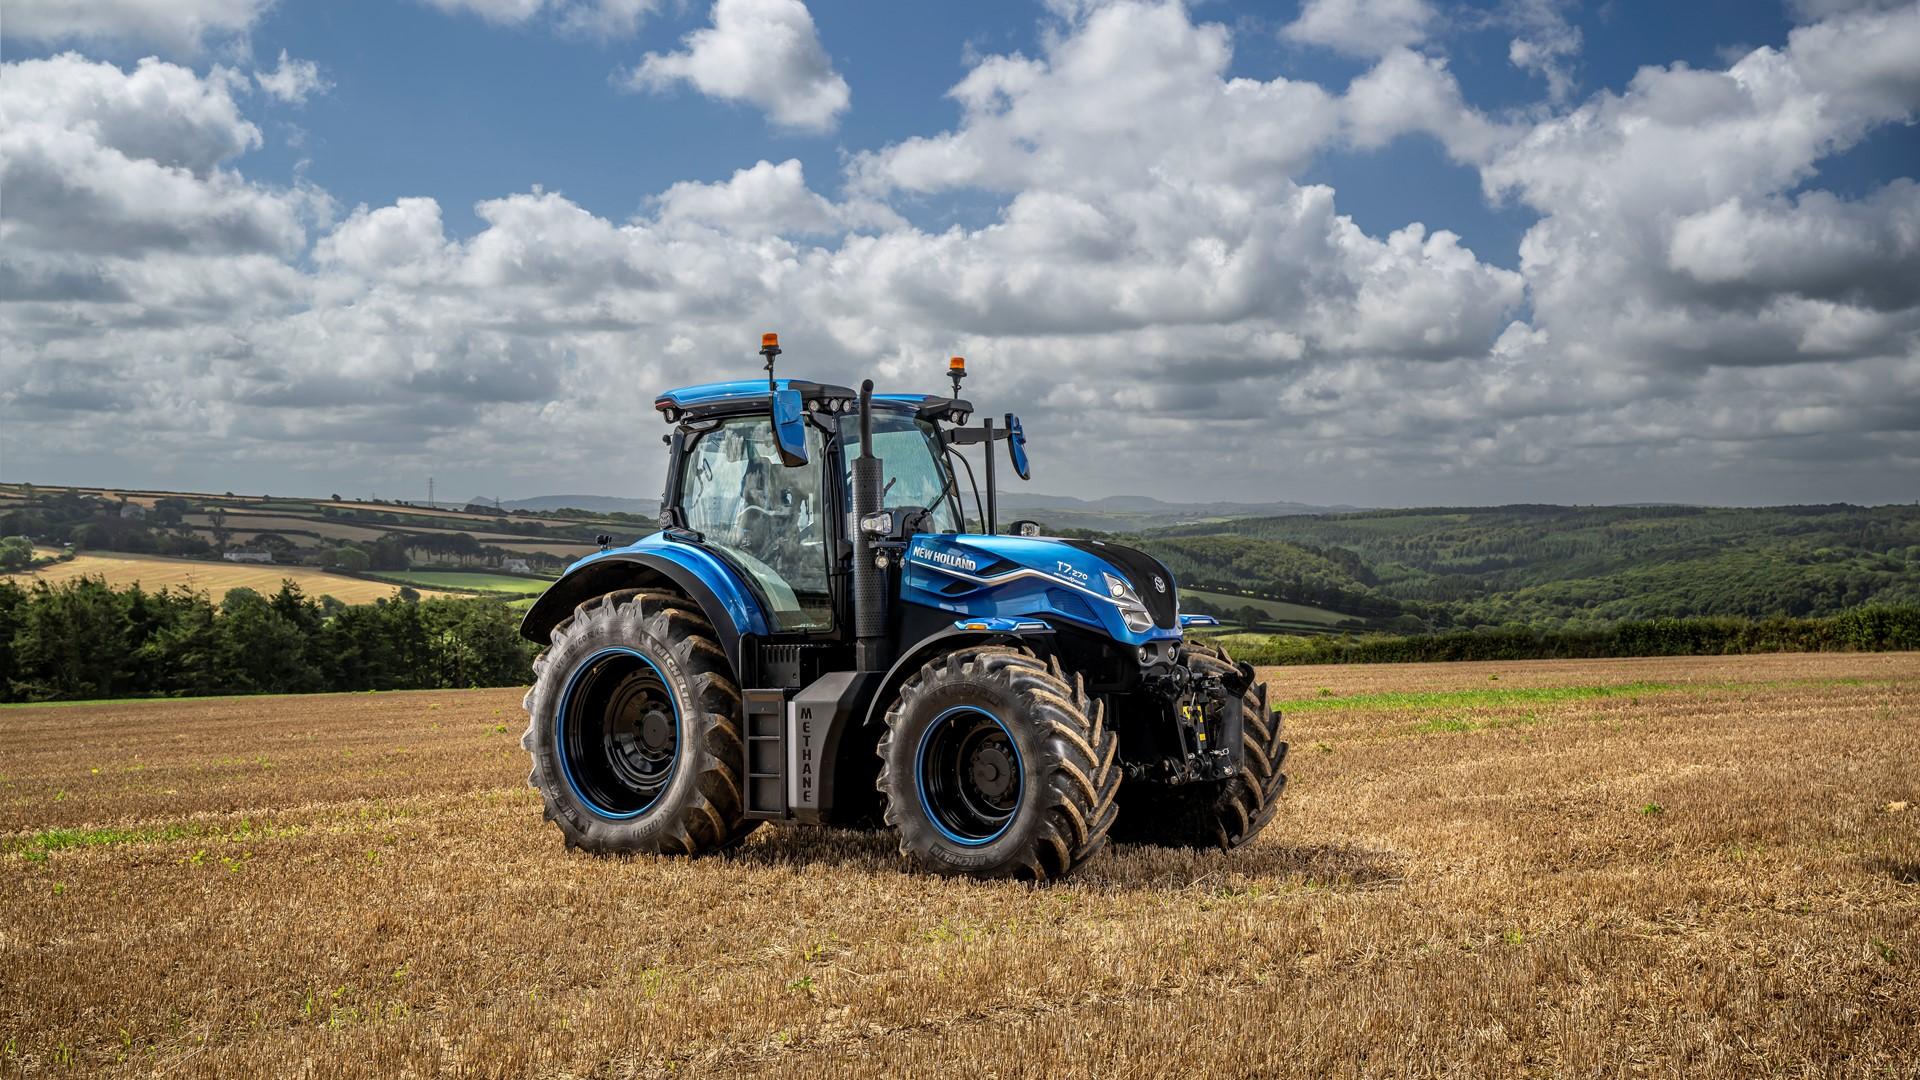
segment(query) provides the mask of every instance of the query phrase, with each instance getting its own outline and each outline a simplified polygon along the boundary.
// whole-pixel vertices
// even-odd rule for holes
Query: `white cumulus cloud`
[[[1464,102],[1460,88],[1442,58],[1424,56],[1404,48],[1389,51],[1368,71],[1351,82],[1342,102],[1347,135],[1352,144],[1364,149],[1378,148],[1404,134],[1422,132],[1436,137],[1457,161],[1476,163],[1486,159],[1504,136],[1499,127]]]
[[[636,34],[647,17],[658,9],[660,0],[424,0],[431,6],[450,14],[475,16],[486,22],[501,26],[524,26],[541,19],[563,34],[603,38],[627,38]]]
[[[1339,127],[1340,111],[1336,100],[1318,85],[1278,77],[1267,82],[1227,76],[1232,53],[1227,28],[1216,24],[1195,25],[1177,3],[1116,3],[1096,8],[1038,59],[1014,54],[985,57],[949,93],[964,110],[960,127],[938,135],[915,137],[855,158],[855,179],[866,190],[940,191],[968,187],[1014,192],[1034,188],[1105,191],[1168,176],[1241,186],[1250,195],[1279,186],[1306,167]]]
[[[282,101],[296,105],[303,104],[311,95],[327,92],[332,86],[331,82],[323,77],[316,63],[310,60],[290,59],[287,50],[281,49],[277,67],[272,71],[255,71],[254,78],[261,90]]]
[[[149,58],[129,72],[68,54],[6,66],[0,85],[0,186],[6,191],[7,212],[0,224],[0,237],[59,259],[76,250],[131,256],[148,249],[212,252],[294,252],[304,243],[305,194],[262,189],[222,165],[261,143],[260,130],[243,118],[230,90],[238,78],[218,68],[205,79],[185,68]]]
[[[802,0],[714,0],[710,26],[687,34],[682,51],[663,54],[649,53],[629,76],[630,87],[658,92],[684,82],[707,96],[756,105],[778,126],[811,131],[830,131],[850,105],[850,89],[820,42],[812,16]]]
[[[1297,19],[1283,28],[1283,35],[1295,41],[1323,46],[1354,55],[1373,56],[1422,43],[1438,20],[1437,12],[1429,0],[1306,0]]]
[[[157,47],[172,53],[197,54],[210,37],[246,33],[274,0],[9,0],[4,15],[4,31],[8,37],[47,43],[99,41]]]
[[[1550,100],[1556,103],[1566,101],[1573,88],[1572,65],[1583,45],[1583,34],[1565,15],[1571,0],[1508,0],[1494,16],[1495,21],[1516,31],[1509,45],[1508,59],[1516,66],[1539,76],[1547,82]]]

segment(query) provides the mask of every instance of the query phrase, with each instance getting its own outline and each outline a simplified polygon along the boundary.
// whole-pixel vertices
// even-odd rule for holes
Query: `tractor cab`
[[[800,393],[802,426],[786,457],[768,417],[769,394],[763,383],[758,394],[743,394],[739,383],[715,383],[663,393],[656,404],[676,424],[662,512],[663,538],[703,546],[737,568],[765,603],[777,633],[826,632],[852,625],[844,605],[849,547],[852,467],[863,446],[854,391],[843,387],[776,379],[771,394]],[[881,497],[890,514],[926,533],[957,534],[988,525],[965,505],[956,475],[955,449],[918,399],[875,396],[871,399],[870,426],[874,453],[885,462]],[[943,401],[943,416],[966,402]]]
[[[777,337],[763,338],[766,377],[668,390],[654,404],[671,428],[660,532],[580,560],[529,611],[521,632],[548,646],[527,702],[535,782],[570,841],[593,850],[700,851],[726,845],[762,821],[889,825],[900,832],[903,851],[936,872],[1047,878],[1066,872],[1113,835],[1157,842],[1235,846],[1254,835],[1275,810],[1286,746],[1250,668],[1187,638],[1171,571],[1143,551],[1099,540],[1046,538],[1029,522],[1002,533],[995,498],[999,453],[1023,480],[1030,475],[1024,427],[1011,413],[973,423],[974,405],[959,396],[965,361],[949,360],[950,395],[902,394],[776,377]]]

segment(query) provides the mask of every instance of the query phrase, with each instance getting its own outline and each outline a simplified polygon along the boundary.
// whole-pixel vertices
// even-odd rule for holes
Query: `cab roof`
[[[702,384],[669,390],[656,397],[655,408],[675,419],[679,416],[745,412],[769,407],[768,385],[765,379],[749,379]],[[846,407],[839,403],[858,401],[858,392],[845,386],[785,378],[774,380],[777,390],[796,390],[808,407],[839,411]],[[971,413],[970,403],[932,395],[875,393],[872,400],[877,408],[911,409],[919,413],[934,408],[963,413]]]

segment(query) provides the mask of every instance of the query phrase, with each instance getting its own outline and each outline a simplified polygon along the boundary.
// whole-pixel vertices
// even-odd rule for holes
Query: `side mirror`
[[[793,467],[807,465],[809,458],[807,450],[802,398],[797,390],[776,390],[772,396],[772,425],[776,443],[783,465]]]
[[[1005,423],[1009,453],[1014,471],[1023,480],[1030,480],[1030,467],[1025,445],[1024,431],[1019,418],[1011,413],[1005,415]]]

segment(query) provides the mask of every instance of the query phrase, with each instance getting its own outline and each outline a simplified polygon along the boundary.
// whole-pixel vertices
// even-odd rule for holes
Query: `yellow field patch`
[[[283,580],[291,580],[310,596],[331,595],[346,603],[367,603],[396,594],[398,586],[328,573],[315,568],[285,565],[216,562],[119,553],[86,555],[33,572],[5,576],[24,585],[37,578],[55,583],[83,576],[103,577],[112,586],[123,587],[136,583],[151,591],[176,585],[207,592],[217,599],[232,588],[248,587],[267,595],[278,590]],[[418,590],[424,595],[449,595],[435,590]]]

